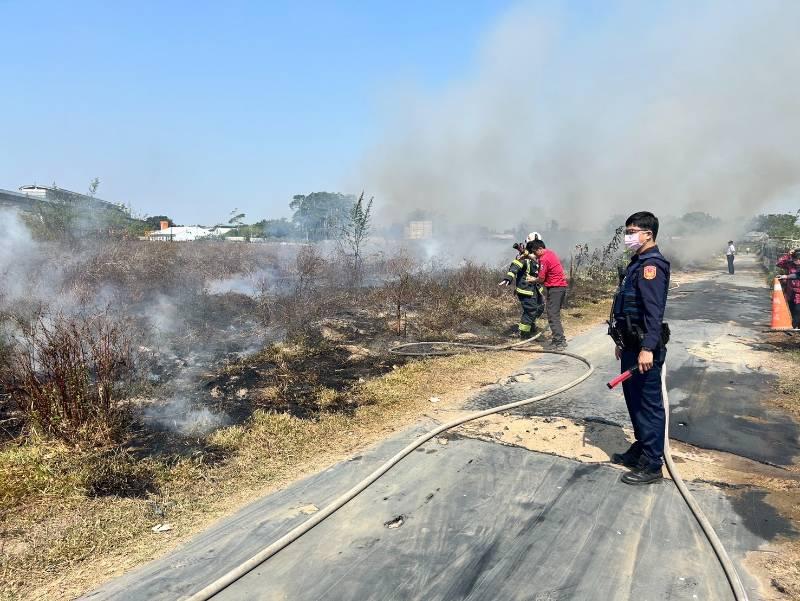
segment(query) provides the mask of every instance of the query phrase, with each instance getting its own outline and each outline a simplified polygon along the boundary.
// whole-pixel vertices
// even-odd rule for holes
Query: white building
[[[156,231],[150,232],[147,236],[148,240],[153,241],[174,241],[178,242],[191,241],[207,237],[212,234],[210,229],[198,226],[175,226],[171,227],[166,227]]]
[[[412,221],[407,224],[405,234],[406,239],[413,240],[425,240],[433,238],[433,225],[432,221]]]

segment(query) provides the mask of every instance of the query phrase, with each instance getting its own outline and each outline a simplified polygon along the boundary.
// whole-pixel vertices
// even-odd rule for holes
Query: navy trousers
[[[637,372],[623,384],[624,396],[634,431],[635,442],[631,451],[640,455],[640,466],[648,470],[656,470],[661,467],[664,450],[665,422],[665,413],[661,385],[661,372],[666,356],[666,347],[654,350],[654,366],[644,374]],[[621,356],[621,367],[622,373],[638,364],[639,351],[624,350]]]

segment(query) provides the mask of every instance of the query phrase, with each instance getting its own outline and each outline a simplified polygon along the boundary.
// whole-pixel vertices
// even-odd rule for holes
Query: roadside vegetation
[[[525,360],[524,355],[498,352],[409,362],[387,353],[392,344],[413,340],[456,340],[503,344],[517,331],[518,301],[496,283],[507,265],[489,266],[470,263],[435,267],[418,259],[414,247],[387,255],[366,250],[371,204],[357,199],[343,244],[333,246],[203,243],[179,244],[116,240],[87,243],[16,232],[17,257],[3,269],[18,285],[5,289],[0,300],[0,594],[4,599],[67,598],[168,548],[209,521],[263,491],[343,457],[354,448],[413,421],[428,409],[430,397],[461,393],[498,378]],[[569,329],[605,318],[611,281],[588,271],[576,276],[575,301],[564,317]],[[309,237],[317,231],[310,216],[306,224]]]

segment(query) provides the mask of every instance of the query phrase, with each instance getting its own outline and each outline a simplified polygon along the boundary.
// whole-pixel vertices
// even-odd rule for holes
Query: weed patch
[[[0,384],[16,399],[18,411],[29,428],[71,444],[86,443],[101,445],[120,440],[127,414],[120,402],[125,385],[131,381],[135,367],[130,338],[123,325],[102,316],[68,318],[60,315],[50,319],[43,317],[14,336],[4,367],[0,373]]]

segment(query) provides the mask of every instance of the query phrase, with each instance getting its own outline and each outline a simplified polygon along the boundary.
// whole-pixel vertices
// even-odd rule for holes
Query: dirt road
[[[571,351],[587,356],[597,367],[597,373],[582,386],[543,404],[511,415],[488,419],[424,446],[334,516],[216,597],[221,600],[268,599],[306,600],[319,599],[531,600],[602,599],[731,599],[727,583],[709,545],[670,481],[637,489],[618,482],[622,471],[606,463],[609,453],[625,448],[627,416],[621,393],[607,391],[604,384],[618,369],[603,328],[598,327],[571,341]],[[782,598],[750,558],[771,551],[774,541],[798,538],[789,519],[768,502],[768,492],[758,487],[759,478],[797,485],[798,425],[787,415],[765,404],[774,378],[769,349],[761,345],[759,329],[768,318],[769,298],[759,271],[740,258],[736,277],[720,272],[697,275],[672,292],[668,317],[674,333],[668,357],[672,410],[671,437],[688,444],[675,444],[678,463],[694,481],[689,485],[739,567],[752,599]],[[557,387],[581,368],[565,358],[545,357],[460,403],[431,410],[431,421],[347,461],[255,503],[196,538],[175,553],[108,584],[85,599],[175,599],[195,591],[268,544],[344,490],[417,433],[453,414],[523,398]]]

